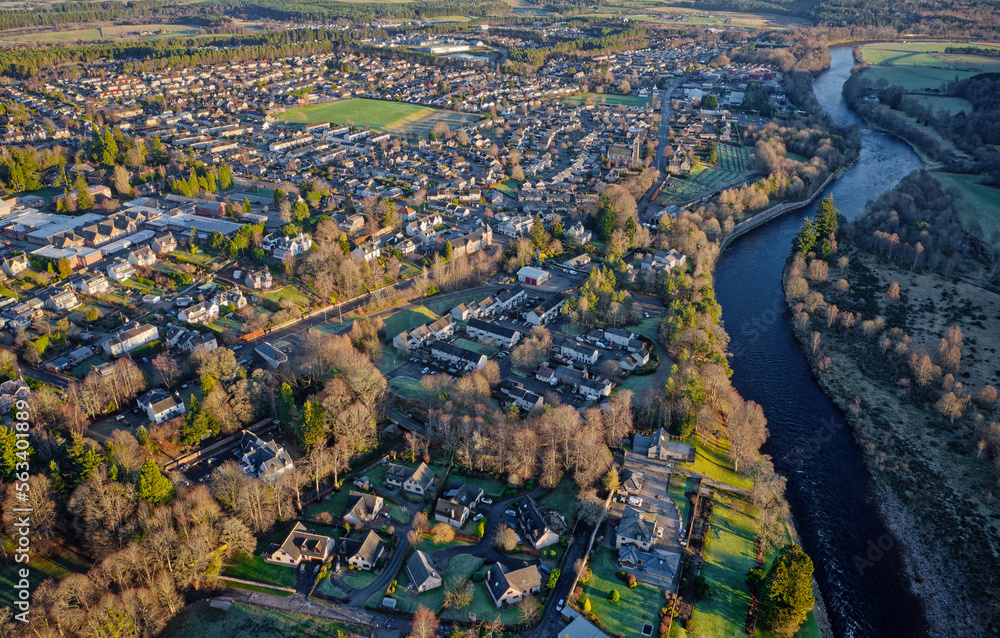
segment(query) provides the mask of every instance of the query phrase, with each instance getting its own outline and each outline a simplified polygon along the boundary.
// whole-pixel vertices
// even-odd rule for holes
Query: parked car
[[[483,497],[480,502],[486,505],[491,505],[493,504],[493,500],[491,498],[487,497]]]
[[[478,521],[482,519],[485,516],[481,513],[479,513],[475,515],[472,520],[474,521]]]

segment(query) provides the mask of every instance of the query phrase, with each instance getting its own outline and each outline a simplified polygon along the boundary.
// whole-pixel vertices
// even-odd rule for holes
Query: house
[[[583,372],[567,366],[559,365],[555,371],[555,376],[558,382],[569,386],[576,392],[591,400],[597,399],[603,396],[609,396],[613,388],[613,384],[605,378],[597,376],[592,376],[587,372]]]
[[[428,329],[435,339],[444,339],[454,335],[456,324],[455,320],[448,314],[426,325]]]
[[[268,562],[281,565],[296,566],[304,562],[312,562],[325,563],[332,555],[335,542],[333,538],[309,532],[301,522],[296,522],[292,529],[280,545],[271,544],[265,552],[264,558]]]
[[[663,527],[658,525],[658,519],[656,513],[644,512],[627,505],[622,515],[621,519],[615,529],[615,547],[621,549],[622,545],[631,544],[648,551],[663,533]]]
[[[144,411],[149,419],[156,424],[160,424],[174,417],[186,413],[186,406],[178,395],[173,395],[162,389],[156,388],[146,393],[138,399],[138,407]]]
[[[372,523],[382,512],[384,508],[384,502],[381,496],[351,491],[349,493],[344,516],[343,517],[344,522],[354,525],[362,525],[368,523]]]
[[[454,364],[463,370],[478,370],[483,368],[488,361],[486,356],[449,343],[437,342],[431,348],[431,354],[436,357]]]
[[[575,237],[579,244],[584,245],[589,244],[593,238],[593,233],[589,230],[585,229],[581,222],[578,221],[563,232],[574,237]]]
[[[436,502],[434,515],[436,520],[460,528],[465,524],[472,509],[478,505],[483,496],[483,489],[463,483],[453,484],[453,486]]]
[[[595,364],[599,357],[599,351],[592,346],[587,345],[566,340],[560,346],[559,353],[575,362],[588,366]]]
[[[116,334],[103,343],[103,348],[106,353],[112,356],[121,356],[135,349],[159,339],[159,333],[156,326],[148,325],[139,326],[135,325]]]
[[[244,473],[265,482],[274,481],[295,468],[290,456],[284,448],[273,441],[265,442],[250,431],[244,431],[240,440],[238,461]]]
[[[266,268],[255,272],[248,272],[245,279],[245,284],[252,289],[270,289],[273,285],[273,279],[271,273]]]
[[[126,260],[132,265],[135,266],[152,267],[156,262],[156,255],[152,249],[148,246],[143,246],[130,252]]]
[[[535,286],[540,285],[550,278],[550,274],[548,271],[527,266],[523,266],[517,273],[518,280],[523,284]]]
[[[366,261],[371,261],[380,257],[382,253],[380,246],[374,242],[368,241],[370,242],[365,242],[354,249],[351,253],[353,256]]]
[[[21,253],[4,259],[2,263],[2,270],[10,277],[15,277],[22,272],[26,270],[30,267],[29,259],[25,253]]]
[[[516,520],[522,538],[530,542],[535,549],[541,549],[549,546],[559,541],[559,536],[547,524],[535,501],[529,495],[518,501],[514,508],[517,513]]]
[[[548,323],[556,317],[566,301],[565,297],[561,294],[556,294],[528,312],[526,316],[526,320],[533,325],[542,325]]]
[[[421,593],[443,586],[443,580],[430,559],[424,552],[417,550],[408,558],[406,565],[406,572],[410,580],[411,586],[415,589],[417,593]]]
[[[107,272],[108,278],[115,282],[120,283],[134,277],[136,271],[133,265],[127,261],[119,261],[107,267]]]
[[[468,319],[466,328],[467,334],[471,337],[478,340],[487,340],[495,342],[505,348],[510,348],[514,346],[520,338],[522,333],[517,330],[475,318]]]
[[[671,441],[668,432],[662,428],[658,428],[649,437],[637,434],[633,438],[633,451],[637,454],[645,456],[651,459],[657,459],[665,461],[693,462],[691,445],[686,443]]]
[[[414,468],[390,463],[386,477],[386,484],[391,487],[400,487],[405,491],[424,496],[434,485],[435,475],[426,463],[421,463],[418,467]]]
[[[276,237],[272,234],[265,237],[262,246],[265,250],[271,250],[272,256],[279,261],[283,260],[287,256],[297,256],[303,254],[311,248],[313,244],[312,238],[307,234],[301,232],[294,237]]]
[[[484,584],[488,595],[498,609],[515,604],[524,598],[541,590],[541,578],[537,565],[529,565],[523,562],[513,568],[498,562],[491,566]]]
[[[621,487],[619,491],[625,494],[630,495],[638,494],[641,490],[644,479],[644,472],[627,469],[623,471]]]
[[[84,293],[90,295],[95,295],[102,294],[108,291],[110,287],[107,277],[99,273],[83,279],[79,285],[79,289]]]
[[[192,353],[201,352],[206,353],[214,351],[219,347],[216,338],[210,334],[204,334],[180,328],[184,333],[173,340],[172,346],[174,345],[184,352]]]
[[[450,313],[453,318],[458,321],[467,321],[476,315],[474,310],[468,305],[466,303],[462,303],[451,310]]]
[[[338,559],[344,560],[356,569],[368,571],[375,567],[385,551],[387,544],[373,531],[369,531],[360,539],[354,539],[346,538],[342,539],[336,551]]]
[[[54,290],[48,296],[45,304],[54,311],[63,311],[70,310],[77,307],[81,304],[72,288],[68,287],[63,290]]]
[[[633,544],[626,544],[619,550],[618,561],[618,566],[636,576],[638,580],[660,589],[671,591],[675,589],[675,580],[679,572],[680,558],[679,554],[655,547],[648,551],[643,550]]]
[[[513,381],[509,379],[504,379],[500,385],[500,392],[508,398],[507,403],[511,403],[528,412],[537,411],[543,409],[544,405],[544,400],[542,396],[536,393],[526,389],[522,383]]]
[[[287,354],[276,348],[268,342],[263,342],[253,350],[272,368],[276,369],[289,360]]]
[[[220,314],[220,308],[218,303],[214,299],[210,299],[188,307],[181,310],[178,315],[180,320],[188,323],[203,324],[209,324],[216,320]]]
[[[611,343],[618,346],[627,347],[631,340],[635,338],[631,332],[619,328],[609,327],[604,329],[603,334],[604,338]]]
[[[167,233],[166,235],[154,238],[151,245],[152,249],[159,255],[165,254],[175,251],[177,248],[177,241],[171,233]]]

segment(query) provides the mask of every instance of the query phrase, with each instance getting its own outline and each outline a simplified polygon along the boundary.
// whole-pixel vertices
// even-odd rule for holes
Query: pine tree
[[[348,239],[346,233],[342,232],[341,233],[338,240],[340,247],[342,251],[345,255],[350,253],[350,244]]]
[[[445,259],[450,261],[453,255],[454,251],[453,245],[450,240],[445,242],[444,248],[442,254]]]
[[[832,253],[832,246],[831,237],[835,237],[838,227],[838,212],[834,204],[832,193],[821,201],[816,219],[815,225],[817,253],[821,258],[828,258]]]
[[[111,131],[107,130],[104,136],[101,152],[101,163],[111,167],[117,163],[118,150],[118,146]]]
[[[210,172],[208,172],[205,177],[205,181],[206,185],[205,187],[207,191],[212,192],[216,192],[217,188],[216,180],[214,175]]]
[[[138,498],[155,506],[166,504],[172,499],[174,491],[173,486],[168,478],[164,476],[153,459],[147,459],[140,472],[137,487]]]
[[[306,401],[303,406],[301,416],[297,423],[296,433],[300,442],[307,450],[311,450],[326,434],[326,416],[321,404]]]
[[[219,169],[218,186],[223,190],[227,190],[231,188],[233,184],[233,177],[231,168],[227,164],[223,164]]]
[[[780,637],[789,638],[794,635],[805,620],[808,612],[813,608],[815,601],[812,591],[813,564],[809,556],[797,545],[789,544],[784,547],[768,572],[761,589],[759,620],[762,627]]]
[[[805,255],[813,250],[816,243],[817,237],[815,228],[811,219],[805,217],[801,228],[794,240],[794,250],[799,253]]]
[[[616,229],[617,225],[617,218],[615,208],[610,198],[605,195],[602,199],[600,207],[598,211],[598,220],[599,232],[602,239],[609,239]]]
[[[76,197],[76,208],[81,211],[86,211],[93,208],[94,202],[93,198],[90,193],[85,179],[82,174],[78,174],[75,181]]]
[[[293,393],[291,387],[287,382],[283,382],[280,389],[277,408],[277,415],[282,424],[286,426],[294,424],[296,417],[296,411]]]

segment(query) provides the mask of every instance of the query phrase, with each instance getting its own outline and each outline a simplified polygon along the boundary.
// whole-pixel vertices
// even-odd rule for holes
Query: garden
[[[588,607],[606,632],[626,638],[646,638],[649,634],[642,634],[642,624],[649,624],[656,628],[660,625],[659,612],[666,602],[662,592],[648,585],[638,584],[634,589],[617,576],[617,559],[615,550],[602,546],[595,554],[594,559],[588,566],[593,574],[582,586],[583,593],[577,604],[586,614]],[[612,603],[613,592],[617,592],[617,600]],[[706,634],[714,636],[722,634]]]

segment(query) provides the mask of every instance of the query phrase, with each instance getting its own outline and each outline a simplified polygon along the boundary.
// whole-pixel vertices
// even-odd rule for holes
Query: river
[[[719,261],[716,273],[716,291],[731,344],[734,387],[747,399],[761,403],[769,422],[770,438],[762,450],[773,457],[776,469],[788,479],[787,497],[803,546],[815,563],[815,575],[825,601],[834,633],[839,638],[911,638],[925,634],[920,602],[910,591],[896,540],[888,533],[873,497],[872,478],[840,410],[826,397],[811,375],[810,368],[793,335],[781,285],[782,270],[803,217],[815,214],[815,206],[776,220],[734,241]],[[894,187],[906,174],[920,166],[919,158],[904,142],[870,129],[847,105],[840,92],[854,62],[850,46],[831,50],[832,66],[813,83],[816,97],[838,125],[859,125],[862,144],[859,161],[829,188],[840,212],[849,220],[855,219],[876,196]]]

